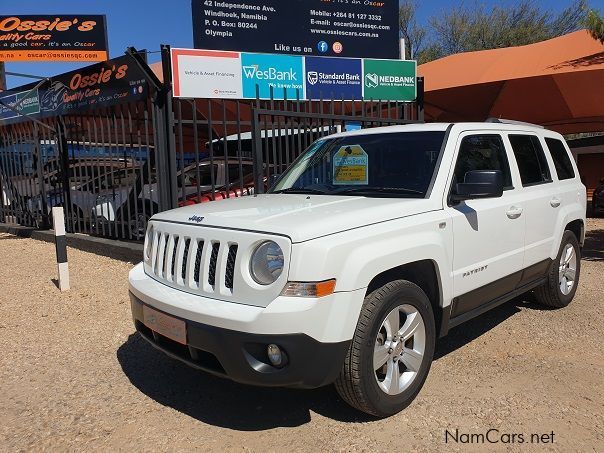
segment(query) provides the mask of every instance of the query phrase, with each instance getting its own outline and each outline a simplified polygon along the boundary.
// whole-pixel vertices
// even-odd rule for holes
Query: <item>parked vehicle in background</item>
[[[450,329],[532,289],[540,305],[562,309],[572,301],[579,283],[581,250],[585,235],[586,192],[563,136],[531,124],[493,120],[485,123],[423,124],[386,127],[332,135],[315,141],[283,174],[268,193],[188,206],[152,216],[145,237],[144,260],[128,274],[133,320],[139,334],[159,350],[194,367],[247,384],[312,388],[334,383],[341,397],[356,409],[384,418],[403,409],[417,396],[429,372],[437,338],[446,335]]]
[[[139,165],[133,159],[127,158],[70,158],[68,162],[68,172],[67,176],[70,184],[77,185],[88,181],[95,177],[100,176],[108,172],[124,168],[134,168]],[[57,158],[51,158],[44,164],[42,169],[44,182],[46,191],[53,191],[63,184],[62,166]],[[32,196],[37,196],[40,192],[38,175],[33,172],[28,176],[17,176],[10,179],[20,195],[28,198]]]
[[[71,184],[69,190],[70,206],[66,205],[64,190],[59,182],[57,173],[52,174],[46,179],[49,187],[46,192],[47,206],[49,215],[52,207],[61,206],[66,207],[66,221],[72,226],[90,223],[92,213],[99,196],[111,194],[116,190],[127,190],[133,186],[139,173],[134,167],[112,170],[112,166],[102,166],[91,171],[91,175],[98,174],[87,178],[77,177]],[[28,199],[28,206],[31,211],[42,212],[41,195]]]
[[[134,239],[143,239],[147,223],[151,216],[159,211],[158,204],[159,200],[157,183],[153,178],[149,184],[145,184],[136,199],[136,203],[131,206],[127,204],[133,186],[123,186],[117,187],[113,190],[98,194],[92,213],[95,223],[99,225],[118,223],[118,231],[123,223],[128,230],[130,237]],[[225,187],[228,180],[230,186],[234,187],[243,175],[246,182],[253,173],[253,165],[251,160],[227,159],[215,158],[213,162],[209,159],[204,160],[186,167],[177,173],[178,195],[181,202],[194,197],[200,198],[207,194]]]
[[[604,178],[600,180],[600,185],[594,190],[592,198],[592,212],[594,216],[604,215]]]

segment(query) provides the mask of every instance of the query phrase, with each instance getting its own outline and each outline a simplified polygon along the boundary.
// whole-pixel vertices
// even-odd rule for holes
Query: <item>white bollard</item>
[[[53,207],[52,210],[54,224],[56,252],[58,272],[58,286],[61,292],[70,290],[69,272],[68,267],[67,256],[66,237],[64,211],[62,207]]]

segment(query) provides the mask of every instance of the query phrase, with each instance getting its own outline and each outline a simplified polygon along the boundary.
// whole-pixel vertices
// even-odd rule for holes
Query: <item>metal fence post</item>
[[[260,119],[257,108],[252,106],[251,112],[252,144],[253,166],[254,177],[255,193],[264,193],[264,181],[263,172],[264,168],[263,159],[263,154]]]
[[[172,86],[172,79],[171,62],[170,45],[160,45],[161,49],[163,74],[163,81],[165,96],[165,114],[166,120],[165,124],[166,130],[168,167],[169,171],[169,198],[170,208],[174,208],[178,207],[177,165],[176,158],[176,147],[174,121]]]
[[[170,45],[161,45],[163,76],[163,87],[161,92],[157,94],[161,97],[158,101],[160,108],[160,112],[161,120],[159,124],[159,136],[163,150],[161,161],[163,173],[162,178],[164,195],[162,198],[164,202],[164,206],[159,208],[163,210],[176,208],[178,204],[177,165],[176,160],[174,121],[172,89],[172,80],[170,54]],[[158,177],[160,172],[159,163],[158,165]]]
[[[70,168],[68,145],[66,127],[63,117],[59,117],[57,124],[57,139],[59,154],[59,163],[61,183],[63,190],[63,205],[68,216],[70,215],[72,210],[70,186]],[[72,222],[65,222],[69,230],[73,229]]]
[[[417,97],[416,101],[417,107],[417,117],[418,121],[423,122],[425,121],[424,104],[424,77],[417,77]]]
[[[34,168],[33,169],[37,174],[39,190],[38,191],[41,198],[41,228],[46,230],[50,228],[48,211],[49,213],[48,201],[46,193],[46,186],[44,176],[40,137],[37,123],[33,123],[34,140],[33,159]]]

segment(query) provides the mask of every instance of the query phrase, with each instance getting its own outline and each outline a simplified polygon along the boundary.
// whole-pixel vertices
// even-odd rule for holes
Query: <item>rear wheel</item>
[[[350,405],[364,412],[380,417],[390,416],[400,411],[410,404],[422,387],[429,371],[433,356],[436,336],[434,318],[429,300],[423,291],[416,285],[407,281],[399,280],[389,283],[368,295],[365,299],[353,340],[346,357],[342,371],[335,384],[339,394]]]
[[[556,260],[552,264],[545,283],[534,290],[538,302],[543,305],[554,308],[562,308],[567,306],[573,299],[577,289],[580,274],[581,258],[581,253],[578,241],[575,235],[569,231],[565,231]]]

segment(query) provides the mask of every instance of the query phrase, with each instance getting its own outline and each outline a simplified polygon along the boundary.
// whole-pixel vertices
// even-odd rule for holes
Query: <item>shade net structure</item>
[[[600,131],[604,131],[604,45],[592,38],[587,31],[582,30],[559,37],[530,45],[456,54],[419,66],[418,73],[425,78],[425,113],[427,121],[482,121],[490,117],[511,119],[536,123],[565,134]]]

